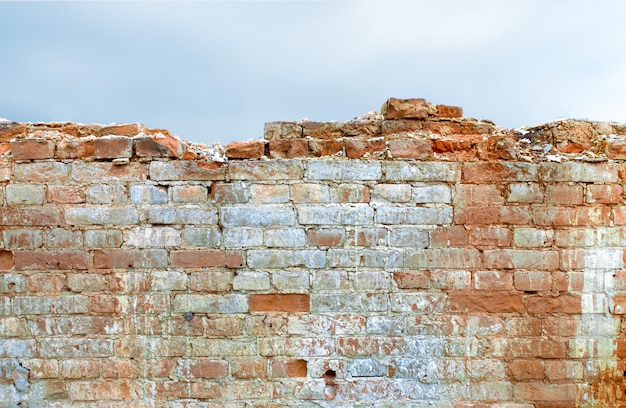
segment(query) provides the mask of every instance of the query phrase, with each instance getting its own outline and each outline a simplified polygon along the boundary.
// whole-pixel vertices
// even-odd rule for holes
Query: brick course
[[[0,406],[190,406],[239,408],[297,406],[380,407],[618,407],[624,405],[626,286],[625,272],[626,208],[623,189],[626,127],[616,124],[566,120],[531,128],[525,133],[462,117],[462,109],[415,99],[391,99],[384,105],[383,114],[344,123],[272,122],[265,125],[265,140],[230,143],[225,149],[201,147],[142,125],[2,124],[0,135],[6,151],[0,165]],[[557,146],[559,163],[543,152],[546,144]]]

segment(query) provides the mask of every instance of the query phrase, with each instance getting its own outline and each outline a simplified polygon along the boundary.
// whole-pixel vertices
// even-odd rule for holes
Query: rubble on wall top
[[[23,123],[0,121],[0,155],[18,160],[56,159],[111,160],[144,160],[163,158],[186,160],[222,161],[242,159],[290,158],[317,157],[363,159],[405,159],[459,161],[484,160],[500,160],[549,161],[626,159],[626,124],[567,119],[519,129],[502,128],[490,121],[464,117],[462,107],[433,104],[421,98],[409,99],[389,98],[382,106],[380,113],[372,111],[346,122],[317,122],[308,120],[269,122],[265,124],[264,139],[229,143],[223,147],[217,143],[211,146],[184,141],[164,129],[150,129],[141,124],[121,124],[105,125],[66,123]],[[36,146],[39,152],[34,155],[29,152]]]

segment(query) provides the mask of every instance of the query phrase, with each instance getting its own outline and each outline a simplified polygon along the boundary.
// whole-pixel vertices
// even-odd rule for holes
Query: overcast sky
[[[150,127],[167,128],[184,139],[207,144],[262,137],[264,121],[302,119],[344,121],[380,107],[388,97],[423,97],[434,103],[463,106],[465,116],[492,120],[502,126],[516,128],[566,117],[626,121],[626,1],[529,0],[299,1],[93,2],[0,2],[0,116],[15,121],[73,121],[85,123],[141,122]]]

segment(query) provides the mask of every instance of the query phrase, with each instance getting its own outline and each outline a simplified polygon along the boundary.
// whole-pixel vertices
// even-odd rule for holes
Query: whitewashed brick
[[[229,227],[262,226],[285,226],[294,225],[296,222],[295,211],[289,206],[273,205],[261,206],[257,206],[245,205],[247,206],[227,207],[222,207],[221,212],[221,219],[222,225]]]
[[[373,207],[363,204],[352,204],[348,205],[332,204],[327,205],[297,205],[298,217],[300,223],[306,225],[366,225],[373,223],[374,213]]]
[[[280,292],[287,292],[300,293],[307,292],[310,287],[310,275],[308,271],[274,271],[271,276],[273,288]]]
[[[275,269],[292,267],[315,268],[317,269],[326,267],[326,252],[319,250],[249,250],[247,253],[247,263],[250,268],[275,268]]]
[[[300,228],[283,228],[279,229],[269,229],[265,230],[265,245],[268,247],[302,247],[306,245],[306,233],[304,229]]]
[[[199,295],[193,294],[179,294],[174,297],[172,309],[176,313],[182,313],[190,312],[197,313],[223,313],[227,314],[236,313],[244,313],[248,311],[248,296],[241,294],[218,294],[220,295],[208,294]]]
[[[425,186],[419,186],[413,187],[412,194],[412,200],[419,204],[424,203],[451,203],[451,191],[449,186],[445,185],[427,185]]]
[[[138,227],[124,232],[125,243],[127,246],[144,248],[147,247],[176,247],[181,245],[181,231],[170,227]]]
[[[164,204],[168,202],[168,196],[167,187],[162,186],[150,185],[132,185],[130,188],[130,195],[131,201],[135,204]]]
[[[260,228],[229,228],[223,230],[223,236],[224,246],[227,248],[236,248],[255,247],[263,245],[263,230]]]
[[[28,205],[43,204],[45,193],[45,186],[41,185],[25,184],[10,184],[6,186],[6,199],[8,204],[15,205]]]
[[[461,175],[461,163],[420,162],[415,163],[400,161],[385,161],[382,165],[382,169],[384,175],[383,179],[389,181],[414,181],[431,182],[435,181],[456,182],[460,181]]]
[[[389,206],[385,206],[376,208],[376,222],[381,224],[392,225],[412,224],[421,225],[435,225],[450,224],[452,221],[452,210],[449,206],[433,208],[431,207],[411,207]]]

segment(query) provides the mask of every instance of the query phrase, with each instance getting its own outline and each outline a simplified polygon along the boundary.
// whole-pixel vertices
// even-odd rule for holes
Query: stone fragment
[[[405,99],[389,98],[383,105],[381,109],[381,113],[386,120],[393,119],[424,119],[435,116],[437,113],[437,108],[432,104],[421,98],[413,99]]]

